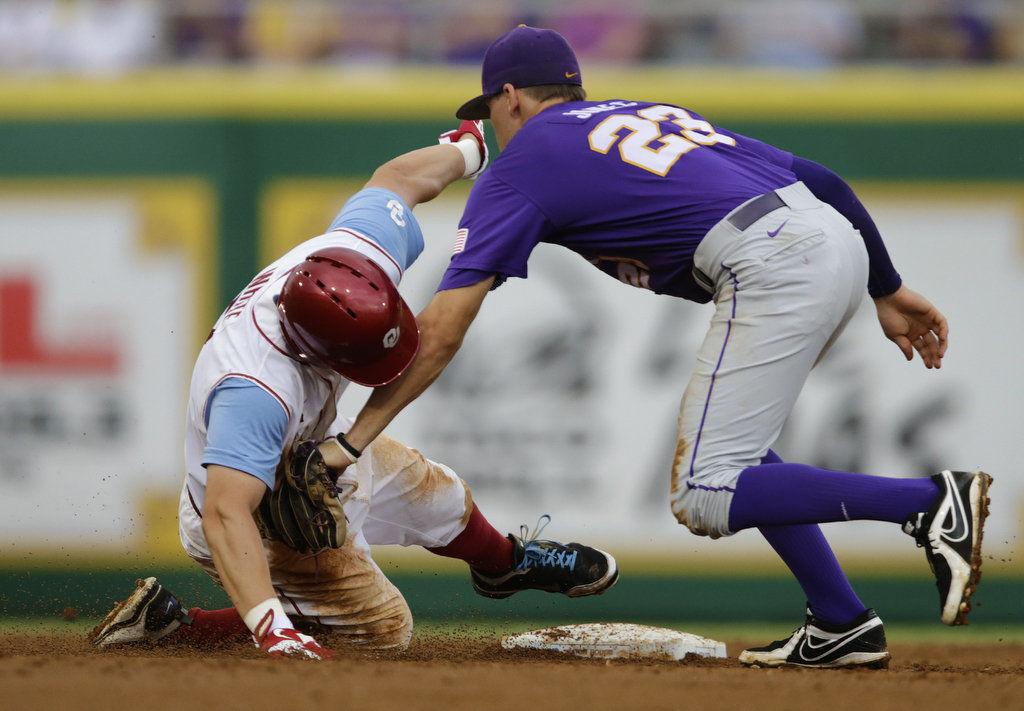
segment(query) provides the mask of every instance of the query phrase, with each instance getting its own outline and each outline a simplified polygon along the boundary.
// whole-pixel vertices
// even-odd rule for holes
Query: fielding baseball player
[[[537,540],[538,532],[507,537],[497,532],[474,505],[469,488],[452,470],[381,434],[359,450],[348,447],[344,477],[326,467],[316,444],[345,430],[350,422],[337,416],[336,402],[350,381],[374,387],[388,384],[410,365],[420,344],[416,320],[395,287],[423,249],[423,238],[411,207],[436,197],[451,181],[480,174],[487,161],[481,122],[464,121],[459,129],[441,135],[441,144],[404,154],[380,167],[363,190],[349,200],[326,233],[301,244],[259,273],[220,316],[194,367],[187,413],[186,453],[187,471],[178,511],[184,550],[224,587],[235,607],[222,610],[183,609],[175,596],[149,577],[91,633],[97,646],[154,640],[214,642],[250,631],[257,646],[274,656],[329,657],[331,651],[300,630],[329,632],[332,643],[379,649],[402,649],[411,641],[412,617],[403,596],[371,559],[369,544],[415,545],[468,562],[476,592],[500,599],[529,588],[578,596],[601,593],[615,582],[618,568],[610,555],[585,546]]]
[[[756,527],[791,569],[807,595],[806,622],[787,639],[741,653],[743,664],[825,667],[885,664],[889,657],[881,620],[853,592],[817,523],[867,519],[900,524],[925,550],[938,584],[942,622],[963,624],[979,577],[981,541],[990,477],[984,473],[944,472],[929,478],[883,478],[783,462],[771,449],[809,373],[860,305],[865,287],[873,298],[883,333],[911,360],[916,349],[926,368],[940,368],[947,346],[947,320],[931,303],[902,284],[871,217],[844,181],[823,166],[714,125],[696,112],[673,105],[634,100],[586,101],[578,62],[567,42],[554,31],[521,26],[498,38],[486,52],[482,73],[483,93],[458,109],[460,119],[491,119],[502,153],[474,185],[459,226],[456,252],[433,300],[420,315],[421,348],[411,367],[395,382],[376,390],[346,435],[346,445],[357,449],[373,441],[392,418],[436,378],[453,356],[488,292],[510,277],[526,278],[529,253],[540,242],[564,245],[606,273],[636,287],[701,303],[714,300],[715,311],[681,404],[676,455],[671,470],[671,509],[694,534],[716,538]],[[340,448],[326,454],[329,463],[345,466]]]

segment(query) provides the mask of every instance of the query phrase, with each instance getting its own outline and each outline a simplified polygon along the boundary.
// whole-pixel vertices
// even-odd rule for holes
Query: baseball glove
[[[296,443],[279,464],[276,488],[267,491],[253,515],[263,538],[279,541],[300,552],[318,553],[329,548],[339,548],[344,544],[347,532],[347,520],[344,513],[335,475],[326,465],[314,441],[308,440]]]

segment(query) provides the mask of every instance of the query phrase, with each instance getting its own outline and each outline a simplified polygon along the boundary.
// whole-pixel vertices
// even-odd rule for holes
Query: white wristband
[[[479,170],[482,161],[479,142],[473,136],[465,136],[453,144],[463,155],[465,164],[465,168],[462,178],[468,177]]]
[[[279,600],[274,596],[259,603],[248,611],[243,617],[243,622],[258,640],[272,629],[284,628],[291,629],[295,627],[285,613]]]

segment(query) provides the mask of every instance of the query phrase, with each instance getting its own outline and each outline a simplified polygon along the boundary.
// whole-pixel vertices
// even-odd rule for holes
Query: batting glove
[[[452,144],[461,149],[466,160],[466,170],[463,177],[472,180],[479,176],[487,166],[489,158],[489,153],[484,133],[484,125],[482,120],[475,121],[463,120],[457,129],[451,130],[440,134],[438,141],[442,144]],[[468,138],[474,141],[464,140]]]
[[[257,646],[274,658],[288,657],[315,660],[329,660],[335,655],[331,650],[318,644],[313,637],[301,633],[297,630],[288,628],[276,628],[268,631],[258,640],[254,637],[254,641]]]

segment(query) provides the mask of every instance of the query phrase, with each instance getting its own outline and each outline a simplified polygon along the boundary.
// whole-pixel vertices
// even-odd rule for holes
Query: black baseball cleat
[[[839,627],[816,620],[808,609],[805,624],[796,630],[786,639],[776,641],[768,645],[744,650],[739,656],[739,661],[746,666],[794,666],[814,668],[844,668],[853,667],[886,668],[890,659],[882,621],[872,609],[868,609],[846,626]]]
[[[914,538],[918,546],[924,548],[928,562],[935,577],[940,599],[940,611],[942,622],[948,625],[964,625],[971,608],[970,600],[981,578],[981,549],[984,523],[987,516],[990,500],[987,494],[993,478],[984,472],[954,472],[948,470],[932,477],[943,493],[927,512],[915,514],[904,523],[903,530]]]
[[[138,581],[136,589],[126,600],[117,603],[100,624],[91,631],[88,638],[93,644],[100,647],[143,642],[154,642],[173,632],[182,624],[190,621],[177,598],[160,584],[154,576]]]
[[[563,594],[569,597],[581,597],[601,594],[614,585],[619,577],[615,559],[606,552],[574,542],[566,544],[536,538],[551,519],[545,515],[540,520],[533,534],[528,537],[526,525],[521,527],[521,536],[508,535],[514,546],[514,567],[507,572],[499,574],[485,573],[471,568],[471,579],[476,593],[489,598],[502,599],[524,590],[538,590]]]

